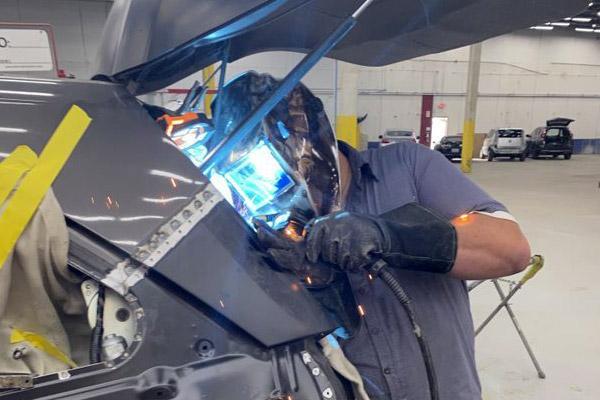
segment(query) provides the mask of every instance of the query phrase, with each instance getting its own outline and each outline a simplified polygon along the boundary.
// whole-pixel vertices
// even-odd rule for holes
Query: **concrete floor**
[[[571,160],[544,160],[475,162],[472,178],[493,196],[504,203],[518,220],[531,245],[533,254],[542,254],[546,260],[545,268],[525,286],[512,303],[521,325],[547,375],[545,380],[539,379],[505,311],[489,324],[477,338],[478,366],[486,400],[506,399],[515,400],[596,400],[600,398],[600,156],[575,155]],[[497,294],[490,282],[472,291],[471,300],[476,325],[498,304]]]

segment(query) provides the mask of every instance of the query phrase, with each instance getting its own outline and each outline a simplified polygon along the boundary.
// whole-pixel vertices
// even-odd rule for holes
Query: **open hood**
[[[260,52],[278,50],[308,52],[356,10],[365,0],[115,0],[105,27],[95,74],[125,84],[132,93],[141,94],[163,88],[219,60],[223,49],[229,41],[229,62]],[[587,0],[375,0],[358,19],[357,26],[327,55],[332,58],[366,66],[381,66],[416,57],[464,46],[536,24],[576,14],[588,4]]]

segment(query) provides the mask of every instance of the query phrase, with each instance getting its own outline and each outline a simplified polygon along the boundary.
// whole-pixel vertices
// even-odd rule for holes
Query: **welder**
[[[530,259],[529,245],[515,220],[501,203],[492,198],[438,153],[418,144],[407,142],[361,152],[342,142],[337,142],[320,100],[303,85],[299,85],[273,109],[260,128],[289,165],[305,179],[309,198],[318,211],[303,227],[301,246],[297,238],[276,230],[272,224],[259,223],[258,236],[271,259],[280,267],[309,274],[315,264],[326,264],[349,280],[350,287],[358,306],[361,322],[349,335],[342,335],[341,345],[349,360],[357,367],[370,399],[404,399],[417,400],[430,398],[426,369],[408,317],[384,282],[373,277],[368,268],[382,259],[411,298],[422,329],[426,333],[437,376],[439,398],[447,400],[481,400],[481,389],[474,360],[474,332],[465,280],[495,278],[523,271]],[[258,104],[279,82],[265,74],[248,73],[226,86],[221,94],[225,103],[236,95],[249,107]],[[235,119],[242,108],[226,106],[222,111],[224,120]],[[332,151],[335,167],[328,160]]]

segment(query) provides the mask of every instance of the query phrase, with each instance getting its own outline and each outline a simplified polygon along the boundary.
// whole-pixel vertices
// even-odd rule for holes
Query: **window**
[[[501,138],[519,138],[523,136],[523,131],[519,129],[504,129],[498,131],[498,136]]]
[[[562,129],[556,128],[548,128],[546,132],[546,137],[551,138],[556,138],[561,137],[563,136],[562,131]]]

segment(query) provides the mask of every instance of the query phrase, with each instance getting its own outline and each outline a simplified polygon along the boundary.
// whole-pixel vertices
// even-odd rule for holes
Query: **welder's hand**
[[[294,241],[290,239],[282,233],[274,230],[263,221],[258,220],[254,222],[257,229],[258,239],[263,250],[276,265],[280,268],[294,273],[310,287],[316,288],[328,285],[336,279],[337,273],[335,269],[330,265],[322,263],[312,263],[308,261],[305,255],[306,249],[304,241]]]
[[[340,212],[316,219],[307,225],[306,254],[309,261],[314,262],[318,259],[337,265],[342,270],[354,271],[369,267],[381,258],[391,266],[401,269],[442,273],[448,273],[452,268],[456,259],[457,245],[457,236],[455,228],[445,219],[418,204],[410,203],[376,217],[344,212]]]
[[[257,234],[259,242],[263,250],[280,268],[299,273],[306,269],[305,247],[303,242],[296,242],[288,238],[280,232],[274,230],[268,224],[258,219],[253,222],[257,230]]]
[[[306,255],[309,261],[316,262],[320,259],[324,261],[335,265],[341,269],[347,271],[356,272],[371,265],[380,258],[383,253],[389,249],[388,239],[375,218],[368,216],[342,211],[315,219],[307,225],[306,250]]]

